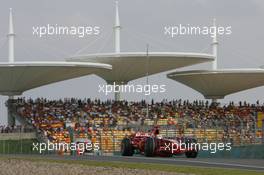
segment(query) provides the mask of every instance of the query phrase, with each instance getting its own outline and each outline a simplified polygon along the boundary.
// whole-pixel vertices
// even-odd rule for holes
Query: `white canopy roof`
[[[213,55],[206,54],[200,53],[192,53],[170,52],[150,52],[147,60],[146,52],[132,52],[134,53],[126,52],[121,53],[115,53],[93,54],[73,57],[67,60],[68,61],[96,62],[101,63],[109,64],[113,66],[112,72],[100,72],[98,75],[104,79],[110,84],[114,82],[119,83],[126,83],[132,80],[140,78],[146,76],[147,71],[149,75],[167,71],[183,67],[210,61],[213,61],[214,59]]]
[[[65,62],[15,62],[13,63],[0,63],[0,95],[21,95],[24,91],[52,83],[69,79],[97,73],[111,70],[111,65],[94,63],[87,63]]]
[[[184,71],[171,73],[166,76],[171,79],[172,79],[188,86],[204,95],[205,99],[206,98],[218,99],[223,98],[227,95],[234,93],[252,88],[258,87],[264,85],[264,69],[222,69],[220,70],[204,70]]]

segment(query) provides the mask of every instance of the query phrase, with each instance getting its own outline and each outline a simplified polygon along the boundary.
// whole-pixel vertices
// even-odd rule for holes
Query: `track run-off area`
[[[109,162],[115,162],[138,163],[142,163],[161,164],[166,165],[189,166],[195,167],[214,168],[237,169],[243,170],[264,171],[264,159],[231,159],[209,158],[195,158],[195,159],[180,157],[165,158],[161,157],[151,157],[135,156],[131,157],[115,156],[95,156],[91,155],[79,156],[71,156],[63,155],[65,156],[53,155],[22,155],[16,154],[18,155],[1,155],[1,157],[9,158],[30,159],[30,158],[54,160],[76,160],[83,161],[88,160],[86,161]]]

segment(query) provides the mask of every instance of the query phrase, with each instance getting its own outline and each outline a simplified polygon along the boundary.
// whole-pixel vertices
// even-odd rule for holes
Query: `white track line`
[[[158,158],[153,158],[137,157],[126,157],[124,158],[131,159],[136,159],[153,160],[165,161],[182,162],[195,163],[199,163],[211,165],[221,165],[228,166],[239,167],[252,168],[256,168],[263,169],[264,171],[264,167],[262,166],[247,165],[239,164],[228,163],[214,162],[200,161],[184,160],[174,159]],[[123,156],[119,156],[117,157],[121,157]]]

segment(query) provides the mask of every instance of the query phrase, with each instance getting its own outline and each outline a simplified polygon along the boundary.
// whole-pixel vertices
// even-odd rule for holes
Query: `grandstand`
[[[33,127],[40,136],[42,142],[65,143],[70,143],[80,139],[88,139],[94,142],[99,142],[101,146],[101,153],[110,153],[119,152],[121,140],[126,136],[137,131],[146,131],[151,129],[153,125],[158,125],[161,131],[160,134],[165,137],[172,138],[189,136],[194,137],[200,142],[215,143],[221,142],[225,143],[230,142],[235,146],[253,144],[262,144],[262,128],[256,125],[256,119],[260,116],[264,115],[264,105],[258,104],[241,103],[237,106],[232,103],[225,106],[217,106],[213,103],[198,101],[192,102],[179,100],[159,102],[152,102],[149,106],[149,115],[146,114],[147,104],[145,101],[138,102],[116,101],[109,101],[101,102],[100,100],[82,99],[69,99],[59,100],[35,99],[37,100],[19,98],[12,103],[17,115],[26,121],[28,127]]]

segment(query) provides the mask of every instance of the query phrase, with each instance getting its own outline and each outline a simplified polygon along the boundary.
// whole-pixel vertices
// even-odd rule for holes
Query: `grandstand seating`
[[[159,102],[149,104],[149,114],[147,117],[147,105],[145,101],[138,102],[116,101],[110,101],[102,102],[98,100],[83,99],[85,100],[75,99],[54,100],[40,99],[33,100],[17,99],[14,103],[17,110],[17,114],[24,118],[28,123],[32,125],[44,135],[49,140],[55,143],[64,142],[69,143],[79,138],[86,138],[92,140],[92,142],[100,142],[101,149],[107,152],[119,151],[122,138],[138,130],[148,130],[154,125],[160,126],[160,133],[165,137],[177,137],[186,136],[195,137],[200,142],[223,142],[232,141],[233,144],[248,144],[255,143],[258,135],[262,136],[262,132],[255,128],[256,116],[257,112],[264,112],[264,107],[260,105],[250,105],[246,103],[235,106],[232,102],[228,105],[224,106],[209,105],[209,102],[196,101],[192,103],[180,100]],[[73,128],[73,135],[71,138],[71,133],[68,128]]]

